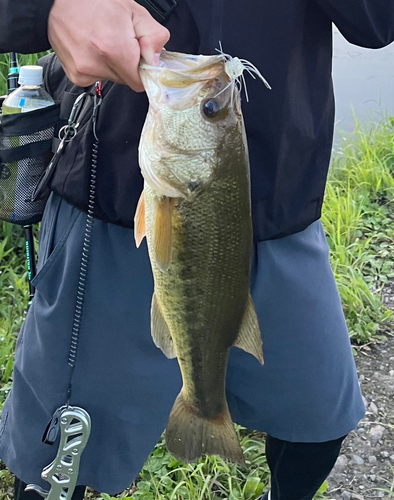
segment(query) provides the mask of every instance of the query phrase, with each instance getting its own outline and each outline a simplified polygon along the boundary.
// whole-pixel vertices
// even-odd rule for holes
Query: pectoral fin
[[[160,270],[166,272],[171,262],[172,250],[172,219],[173,199],[165,196],[156,199],[154,230],[154,254],[155,260]]]
[[[146,234],[145,217],[145,201],[144,190],[143,190],[140,197],[137,207],[134,219],[134,233],[137,249],[140,246],[142,241]]]
[[[256,357],[259,362],[263,365],[262,339],[257,316],[253,302],[252,297],[249,295],[248,303],[240,330],[239,334],[233,346],[240,348]]]
[[[163,316],[156,298],[155,294],[153,294],[151,308],[151,332],[153,340],[156,346],[161,349],[168,359],[172,359],[176,357],[172,338],[166,322]]]

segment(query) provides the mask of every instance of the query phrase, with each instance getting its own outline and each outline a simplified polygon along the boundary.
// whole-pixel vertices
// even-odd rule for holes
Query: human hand
[[[129,85],[135,92],[144,90],[139,74],[139,64],[141,56],[150,64],[157,65],[160,53],[170,36],[168,30],[153,19],[147,10],[133,0],[55,0],[48,19],[48,38],[62,65],[69,79],[77,86],[86,87],[101,79]]]

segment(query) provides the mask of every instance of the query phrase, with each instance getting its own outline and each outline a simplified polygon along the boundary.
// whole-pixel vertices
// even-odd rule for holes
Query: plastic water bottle
[[[43,68],[39,66],[21,66],[19,72],[19,78],[18,82],[21,86],[8,95],[3,103],[2,110],[2,115],[16,114],[28,112],[47,107],[55,104],[52,98],[41,86],[43,82]],[[33,158],[28,158],[21,161],[11,163],[7,165],[7,179],[3,179],[2,183],[4,193],[7,198],[7,206],[11,207],[9,215],[10,220],[17,220],[21,217],[29,217],[29,205],[20,199],[25,190],[28,179],[38,179],[43,166]],[[18,137],[9,137],[9,147],[17,147],[24,144],[41,140],[41,132],[37,132],[31,136],[22,138]]]
[[[20,69],[18,82],[21,86],[8,95],[3,104],[2,113],[3,115],[10,114],[22,113],[31,111],[53,105],[54,101],[51,97],[41,86],[43,82],[43,68],[39,66],[22,66]]]

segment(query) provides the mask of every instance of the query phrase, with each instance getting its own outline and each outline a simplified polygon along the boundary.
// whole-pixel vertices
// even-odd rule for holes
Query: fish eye
[[[202,109],[202,110],[204,114],[207,118],[213,118],[222,110],[221,105],[218,100],[214,99],[215,98],[210,98],[203,102]]]

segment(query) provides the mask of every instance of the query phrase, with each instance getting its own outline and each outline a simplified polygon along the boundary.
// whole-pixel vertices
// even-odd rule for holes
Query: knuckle
[[[121,38],[120,31],[114,32],[106,28],[101,31],[100,35],[91,33],[88,44],[89,50],[91,52],[97,56],[103,58],[110,58],[114,56],[119,50],[119,45],[122,41]]]
[[[135,38],[134,37],[130,39],[129,43],[130,51],[132,55],[132,57],[137,58],[139,58],[140,54],[140,46],[139,41]]]
[[[162,40],[163,45],[167,43],[170,38],[170,33],[168,29],[164,27],[160,27],[162,28],[160,32],[161,42]]]
[[[79,87],[87,87],[91,85],[95,82],[95,80],[79,74],[80,73],[72,73],[69,78],[71,82],[75,85]]]
[[[93,44],[99,56],[105,59],[112,58],[116,52],[116,46],[111,39],[106,38],[102,40],[98,43]]]
[[[92,75],[92,69],[88,62],[82,61],[76,63],[74,72],[75,74],[78,78],[81,78]]]
[[[83,63],[77,63],[74,68],[69,73],[69,79],[76,85],[80,87],[85,87],[91,85],[95,81],[92,74],[90,66]]]
[[[135,92],[140,93],[144,92],[145,89],[144,89],[143,85],[139,84],[135,84],[131,87]]]
[[[130,43],[129,47],[127,51],[127,66],[133,68],[133,67],[137,68],[141,57],[141,47],[137,40],[134,41],[136,42]]]

